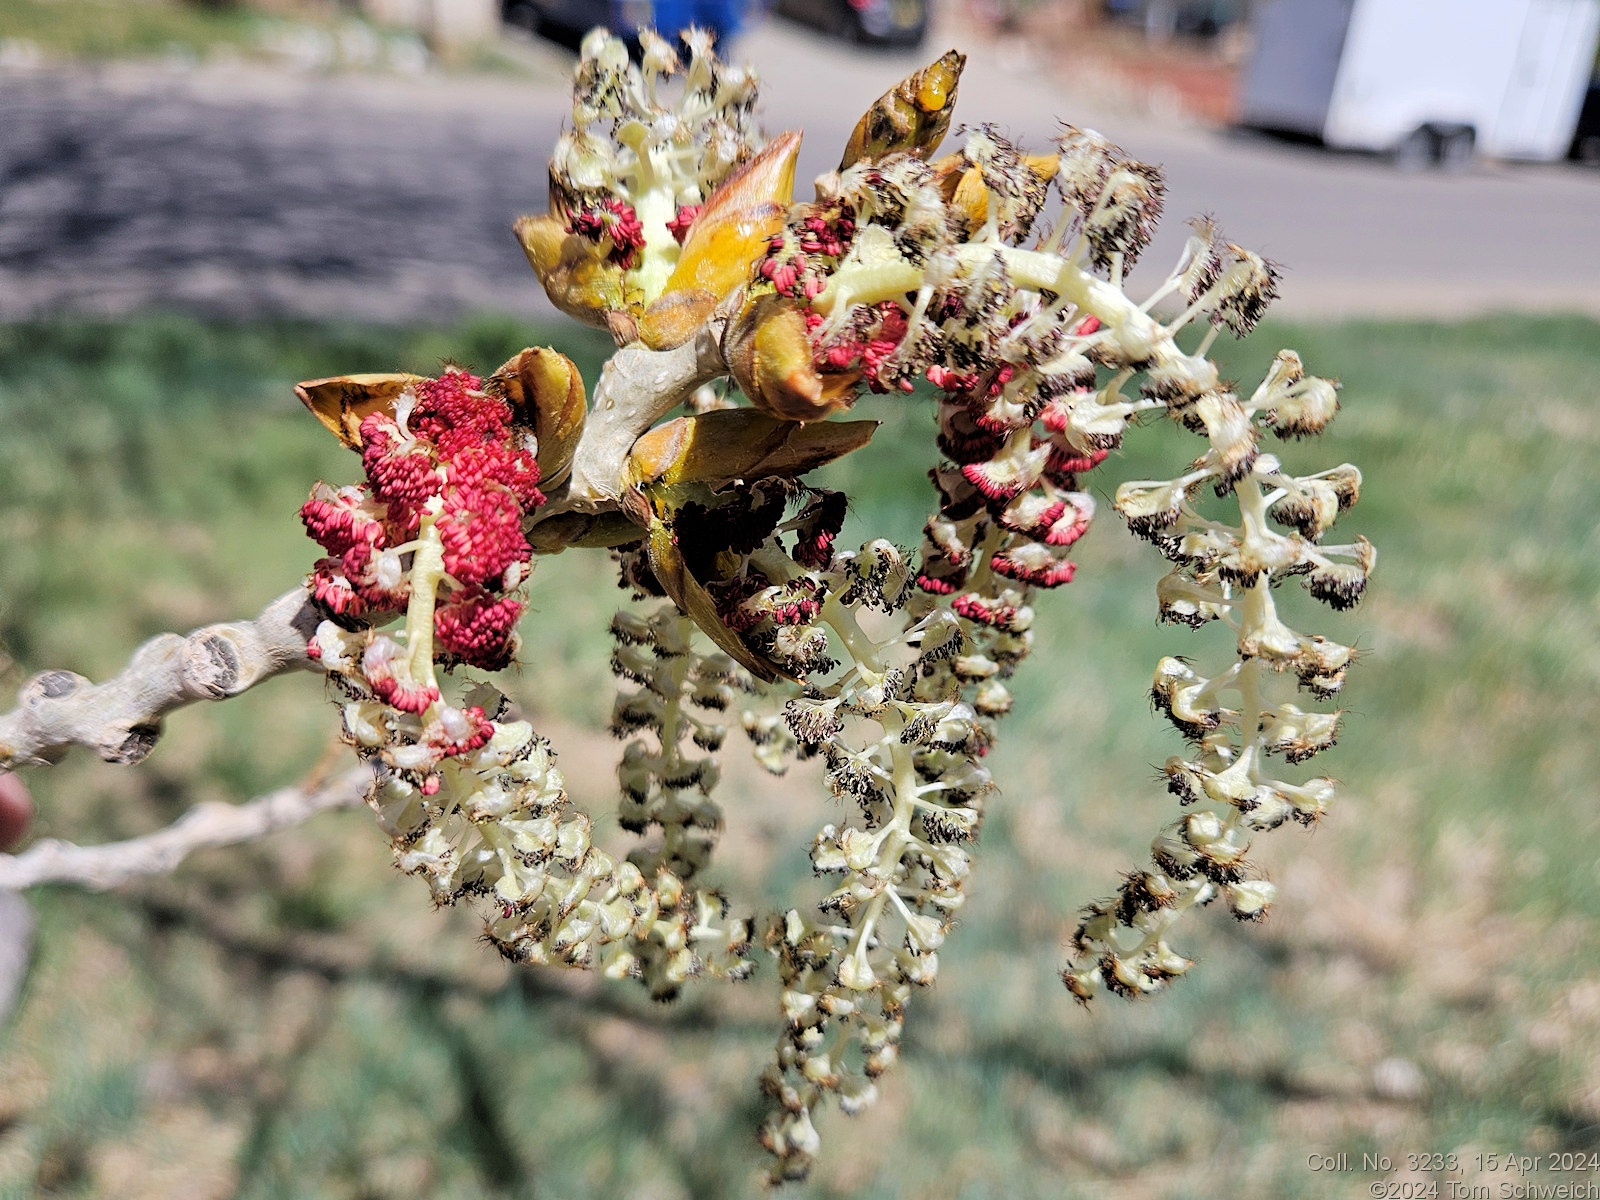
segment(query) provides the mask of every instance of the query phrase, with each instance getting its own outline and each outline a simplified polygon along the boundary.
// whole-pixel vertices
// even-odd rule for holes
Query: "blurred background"
[[[555,319],[508,231],[514,216],[544,207],[544,161],[565,117],[574,40],[592,23],[711,21],[727,53],[760,69],[768,132],[803,127],[802,178],[830,168],[859,113],[896,80],[954,44],[970,55],[956,116],[1043,146],[1060,119],[1095,127],[1168,174],[1168,222],[1129,291],[1164,275],[1193,213],[1285,266],[1282,303],[1249,342],[1220,348],[1224,374],[1250,386],[1281,345],[1343,383],[1344,411],[1319,444],[1287,448],[1290,467],[1360,464],[1368,485],[1346,524],[1379,544],[1381,563],[1363,607],[1313,625],[1365,651],[1349,685],[1346,743],[1319,761],[1347,790],[1322,826],[1262,837],[1257,855],[1284,895],[1262,929],[1199,913],[1177,941],[1200,965],[1165,997],[1081,1011],[1056,979],[1076,909],[1113,889],[1175,810],[1153,770],[1180,745],[1144,699],[1157,656],[1220,654],[1203,635],[1153,626],[1157,561],[1107,513],[1081,544],[1077,581],[1042,600],[1037,656],[1022,670],[972,892],[934,991],[915,998],[902,1063],[868,1114],[824,1119],[826,1152],[802,1198],[1355,1197],[1380,1178],[1439,1190],[1600,1182],[1600,1170],[1506,1175],[1504,1156],[1600,1153],[1600,545],[1594,465],[1600,450],[1600,115],[1592,95],[1600,1],[1582,0],[783,0],[768,8],[542,0],[0,0],[0,692],[49,666],[106,677],[145,636],[253,613],[314,560],[294,513],[314,479],[351,480],[358,467],[294,402],[293,381],[358,371],[494,366],[526,344],[556,344],[596,376],[606,342]],[[702,986],[668,1009],[593,977],[507,969],[478,943],[467,913],[433,912],[362,812],[344,812],[245,848],[199,854],[176,873],[111,895],[34,891],[34,957],[0,1026],[0,1197],[715,1198],[756,1194],[757,1075],[776,1033],[771,970],[738,987]],[[319,684],[305,677],[177,717],[147,764],[118,770],[78,756],[27,778],[40,806],[34,834],[100,842],[156,830],[202,799],[242,800],[305,778],[337,748]],[[604,629],[619,595],[603,557],[541,562],[512,691],[555,745],[577,803],[603,815],[615,790]],[[720,881],[752,909],[808,903],[820,895],[803,849],[833,811],[805,767],[775,785],[729,741]],[[927,505],[932,417],[915,399],[862,404],[890,424],[832,477],[857,496],[854,533],[914,542]],[[1155,427],[1097,471],[1103,502],[1120,479],[1168,475],[1192,453],[1186,438]],[[1308,1158],[1344,1152],[1358,1170],[1312,1171]],[[1361,1172],[1361,1154],[1389,1155],[1394,1172]],[[1429,1173],[1422,1154],[1455,1155],[1454,1169]]]

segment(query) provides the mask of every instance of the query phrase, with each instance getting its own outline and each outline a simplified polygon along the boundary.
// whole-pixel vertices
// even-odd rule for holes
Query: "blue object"
[[[654,0],[648,5],[626,5],[632,29],[652,25],[660,35],[675,41],[684,30],[697,25],[709,31],[719,40],[737,34],[744,25],[748,5],[741,0]],[[648,9],[646,13],[637,13],[638,8]]]
[[[681,33],[694,25],[706,29],[717,43],[738,33],[755,13],[767,6],[766,0],[501,0],[503,15],[508,22],[535,31],[576,50],[584,34],[596,26],[603,26],[629,41],[634,54],[638,54],[637,35],[641,28],[652,28],[675,44]]]

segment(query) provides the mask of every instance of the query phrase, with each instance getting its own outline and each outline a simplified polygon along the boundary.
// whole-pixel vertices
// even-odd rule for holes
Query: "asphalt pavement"
[[[1300,315],[1458,315],[1514,309],[1600,312],[1600,170],[1591,166],[1478,163],[1461,172],[1400,171],[1383,158],[1166,121],[1114,106],[1088,84],[1076,89],[1063,70],[1014,41],[971,51],[961,87],[956,119],[972,123],[991,122],[1025,144],[1044,148],[1061,121],[1098,129],[1136,157],[1163,166],[1168,184],[1167,217],[1133,280],[1159,281],[1182,248],[1187,217],[1209,212],[1230,239],[1268,256],[1286,267],[1279,310]],[[947,48],[947,41],[931,40],[920,54],[890,56],[845,48],[775,21],[747,36],[739,47],[762,71],[770,124],[775,128],[805,127],[808,136],[802,164],[808,175],[829,167],[861,110],[893,80]]]
[[[266,313],[393,320],[445,319],[477,308],[545,316],[550,312],[508,230],[514,216],[543,207],[544,163],[567,108],[562,51],[527,46],[534,77],[527,80],[296,74],[256,67],[45,69],[0,73],[0,320],[67,312],[120,314],[161,307],[248,316]],[[1136,278],[1156,279],[1181,246],[1184,216],[1212,212],[1230,238],[1285,264],[1282,310],[1297,315],[1454,315],[1515,309],[1600,312],[1600,169],[1480,163],[1460,173],[1402,173],[1383,160],[1175,124],[1115,107],[1018,44],[973,46],[957,120],[990,121],[1030,144],[1044,146],[1060,120],[1093,126],[1167,172],[1169,219]],[[760,69],[768,129],[803,128],[802,179],[830,167],[857,116],[887,85],[947,47],[939,34],[915,55],[850,49],[773,21],[741,37],[733,51]]]

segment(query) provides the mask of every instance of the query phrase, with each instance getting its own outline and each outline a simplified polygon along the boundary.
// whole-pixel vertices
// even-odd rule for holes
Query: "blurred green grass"
[[[432,59],[415,32],[401,27],[388,28],[358,12],[352,4],[259,5],[243,0],[0,0],[0,47],[23,64],[34,58],[83,62],[162,59],[170,63],[247,60],[289,62],[321,69],[388,69],[410,73],[419,61],[448,69],[521,77],[540,73],[523,58],[490,41],[463,47],[439,47]]]
[[[225,47],[240,53],[255,47],[268,22],[258,13],[242,5],[189,3],[179,0],[74,0],[71,4],[53,0],[0,0],[0,39],[22,39],[54,55],[93,59],[170,54],[175,51],[201,56]]]
[[[1599,756],[1600,557],[1596,527],[1600,324],[1579,318],[1501,318],[1457,324],[1270,325],[1224,355],[1224,372],[1251,383],[1282,344],[1343,381],[1345,410],[1320,442],[1283,447],[1285,462],[1306,471],[1354,460],[1368,476],[1361,505],[1343,520],[1382,552],[1369,600],[1344,618],[1306,604],[1290,615],[1365,650],[1349,686],[1347,742],[1318,762],[1349,789],[1321,828],[1264,836],[1258,856],[1285,894],[1265,928],[1240,928],[1205,912],[1177,940],[1201,965],[1164,998],[1081,1013],[1054,978],[1076,907],[1111,890],[1174,810],[1151,770],[1178,746],[1144,699],[1159,654],[1221,655],[1213,639],[1153,625],[1157,561],[1106,512],[1081,547],[1078,581],[1041,601],[1037,656],[1024,667],[969,905],[933,992],[916,998],[903,1059],[877,1108],[857,1120],[825,1119],[825,1157],[806,1198],[1361,1196],[1372,1177],[1312,1173],[1310,1153],[1458,1153],[1472,1183],[1472,1154],[1590,1149],[1600,1145]],[[54,889],[36,894],[41,949],[23,1006],[0,1036],[0,1195],[724,1197],[754,1193],[755,1077],[775,1032],[770,970],[738,989],[702,988],[674,1009],[653,1009],[626,987],[549,973],[509,972],[480,947],[464,914],[433,914],[358,811],[245,848],[201,854],[172,878],[107,898]],[[292,381],[350,371],[496,365],[521,345],[554,339],[594,378],[604,344],[490,317],[447,330],[152,320],[0,326],[0,685],[51,665],[104,677],[151,633],[250,613],[305,571],[315,554],[293,515],[313,479],[348,480],[356,463],[298,409]],[[94,841],[154,829],[200,798],[240,799],[302,777],[328,746],[334,719],[309,676],[174,718],[157,754],[135,771],[74,759],[32,778],[44,833]],[[618,595],[603,557],[541,563],[515,692],[554,736],[578,802],[603,813],[611,791],[603,628]],[[746,905],[770,908],[816,898],[802,847],[832,811],[802,769],[776,785],[731,762],[721,876]],[[914,542],[927,501],[928,412],[909,399],[863,403],[886,423],[873,445],[830,471],[856,498],[851,532]],[[1195,452],[1187,436],[1163,426],[1142,431],[1100,471],[1103,505],[1118,479],[1170,474]]]

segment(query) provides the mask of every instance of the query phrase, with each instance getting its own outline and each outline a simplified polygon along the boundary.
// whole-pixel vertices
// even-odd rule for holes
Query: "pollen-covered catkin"
[[[1155,706],[1193,746],[1191,755],[1171,757],[1165,767],[1168,789],[1188,813],[1162,831],[1153,845],[1151,869],[1130,872],[1114,899],[1088,906],[1072,940],[1074,961],[1062,974],[1069,991],[1086,1003],[1102,990],[1131,997],[1156,991],[1191,965],[1166,939],[1182,912],[1221,897],[1238,920],[1260,920],[1277,893],[1273,884],[1255,874],[1246,857],[1254,836],[1292,820],[1310,825],[1320,818],[1337,791],[1331,778],[1285,782],[1266,760],[1274,753],[1297,765],[1335,744],[1342,714],[1303,708],[1292,699],[1294,685],[1319,700],[1340,692],[1353,654],[1349,646],[1293,630],[1279,618],[1274,585],[1297,576],[1312,597],[1340,611],[1359,602],[1376,555],[1366,538],[1330,545],[1323,536],[1359,495],[1360,472],[1348,464],[1297,478],[1258,443],[1267,430],[1281,439],[1319,434],[1337,410],[1336,384],[1305,375],[1297,354],[1284,350],[1248,400],[1223,389],[1208,361],[1170,357],[1159,380],[1143,389],[1174,419],[1207,439],[1208,450],[1179,478],[1121,484],[1114,503],[1134,533],[1152,542],[1175,566],[1156,588],[1160,620],[1197,628],[1219,621],[1233,630],[1237,658],[1209,678],[1176,657],[1160,661],[1151,690]],[[1190,259],[1233,264],[1196,296],[1171,329],[1209,311],[1214,323],[1236,328],[1238,280],[1260,280],[1258,259],[1191,242]],[[1232,522],[1203,514],[1202,492],[1232,500],[1238,516]]]
[[[1177,567],[1157,588],[1162,619],[1198,627],[1217,620],[1235,628],[1238,659],[1229,670],[1205,679],[1174,658],[1162,661],[1153,696],[1196,749],[1168,765],[1169,786],[1192,811],[1157,838],[1151,867],[1128,874],[1116,899],[1090,907],[1076,931],[1066,983],[1083,1000],[1103,989],[1127,995],[1149,993],[1191,966],[1167,941],[1168,930],[1186,909],[1221,896],[1239,919],[1259,919],[1275,894],[1246,861],[1251,836],[1289,821],[1314,822],[1334,794],[1330,779],[1291,784],[1268,770],[1272,753],[1298,764],[1334,742],[1340,715],[1304,709],[1282,695],[1285,678],[1323,699],[1340,689],[1352,652],[1334,641],[1293,631],[1277,617],[1273,584],[1298,575],[1313,597],[1341,609],[1358,601],[1375,556],[1365,539],[1330,545],[1322,535],[1359,493],[1360,473],[1348,465],[1297,477],[1258,445],[1263,432],[1291,439],[1320,433],[1337,407],[1335,385],[1306,374],[1289,351],[1248,399],[1232,393],[1206,355],[1219,330],[1248,333],[1275,294],[1277,269],[1199,222],[1179,265],[1148,302],[1124,295],[1121,276],[1149,241],[1165,190],[1159,173],[1089,132],[1068,128],[1050,165],[1066,206],[1033,247],[1022,245],[1043,214],[1037,164],[986,127],[972,133],[959,160],[940,169],[911,156],[886,156],[845,170],[773,240],[755,281],[801,306],[817,372],[841,386],[906,391],[918,377],[937,388],[939,465],[930,473],[940,499],[911,570],[918,586],[902,642],[863,643],[846,593],[823,604],[853,665],[841,683],[790,702],[791,727],[825,755],[831,789],[859,805],[860,818],[824,827],[812,849],[816,870],[844,877],[813,918],[792,911],[768,933],[784,978],[787,1031],[766,1086],[779,1105],[764,1133],[780,1178],[800,1175],[817,1150],[816,1103],[831,1091],[852,1112],[866,1102],[898,1039],[910,990],[928,979],[971,862],[963,846],[978,830],[990,783],[980,759],[1013,701],[1005,681],[1031,647],[1034,592],[1073,579],[1071,548],[1090,526],[1096,504],[1080,483],[1140,421],[1165,415],[1207,438],[1207,451],[1178,479],[1123,484],[1115,507]],[[963,737],[922,745],[943,704],[958,706]],[[1201,514],[1196,496],[1205,488],[1239,506],[1233,525]],[[850,740],[848,729],[868,715],[883,732],[873,741]],[[1198,319],[1212,326],[1188,352],[1178,339]],[[1167,321],[1151,313],[1173,295],[1184,307]],[[908,660],[909,646],[933,643],[941,654]]]
[[[708,866],[724,814],[711,795],[721,779],[716,755],[727,735],[721,690],[734,665],[722,654],[699,654],[694,647],[694,624],[671,605],[656,604],[652,611],[620,610],[612,621],[612,671],[624,685],[614,707],[612,732],[626,741],[617,772],[621,791],[617,816],[623,829],[643,837],[654,832],[660,841],[633,850],[627,859],[662,897],[682,891]],[[697,903],[715,909],[709,922],[699,920],[666,939],[655,925],[641,926],[627,952],[630,963],[619,952],[610,969],[637,975],[656,999],[674,998],[682,984],[708,967],[698,929],[707,923],[730,931],[720,957],[711,962],[712,973],[742,977],[755,965],[739,957],[749,942],[749,922],[727,920],[727,901],[717,892],[701,891]],[[695,754],[685,742],[705,753]]]

